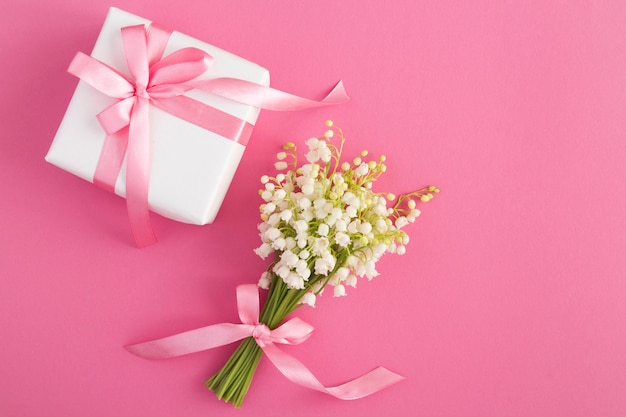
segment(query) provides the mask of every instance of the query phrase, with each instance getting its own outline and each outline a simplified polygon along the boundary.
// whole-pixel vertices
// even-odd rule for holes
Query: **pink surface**
[[[342,77],[353,100],[340,107],[289,114],[263,113],[216,222],[201,228],[152,216],[161,243],[141,251],[132,246],[123,200],[44,162],[44,157],[77,81],[64,71],[77,50],[90,51],[110,4],[66,0],[44,3],[28,0],[4,5],[0,15],[2,66],[0,165],[0,324],[1,344],[0,412],[1,416],[227,416],[357,416],[622,416],[626,411],[626,180],[626,83],[626,9],[622,2],[450,2],[405,1],[365,7],[360,1],[278,2],[209,2],[121,1],[114,5],[222,47],[271,69],[273,86],[316,99]],[[262,362],[244,407],[238,411],[216,400],[202,383],[222,365],[234,346],[153,363],[130,355],[122,346],[218,322],[236,321],[235,286],[255,281],[266,265],[251,252],[257,245],[258,177],[270,171],[274,154],[281,143],[323,132],[325,118],[332,118],[350,136],[347,153],[365,149],[387,155],[390,167],[377,189],[400,192],[432,183],[443,189],[410,230],[413,238],[404,257],[385,257],[379,267],[382,275],[339,300],[325,295],[314,309],[302,309],[298,315],[315,326],[315,334],[305,344],[285,349],[308,365],[325,384],[337,384],[380,365],[405,375],[408,380],[366,399],[346,403],[289,383],[266,361]]]

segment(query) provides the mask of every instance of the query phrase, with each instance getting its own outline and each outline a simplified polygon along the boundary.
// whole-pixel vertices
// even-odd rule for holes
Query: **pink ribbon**
[[[126,199],[131,228],[135,241],[140,248],[156,243],[157,239],[150,224],[148,199],[150,163],[149,103],[173,115],[245,146],[252,132],[253,126],[245,121],[184,95],[188,90],[199,89],[245,104],[265,109],[288,111],[342,103],[349,99],[340,81],[327,97],[321,101],[310,100],[247,81],[230,78],[220,78],[208,80],[195,80],[210,68],[214,59],[205,52],[196,48],[183,48],[162,59],[171,32],[153,23],[149,29],[142,25],[121,28],[125,56],[131,77],[127,78],[112,67],[85,54],[78,52],[67,70],[101,92],[118,100],[96,116],[107,135],[94,176],[94,183],[112,192],[126,154],[127,159],[126,182]]]
[[[237,286],[237,300],[238,312],[241,324],[224,323],[212,325],[178,334],[164,338],[126,347],[132,354],[148,359],[159,359],[173,357],[197,352],[229,344],[252,336],[264,353],[281,373],[289,380],[299,385],[328,394],[343,400],[351,400],[365,397],[403,380],[403,377],[392,372],[383,367],[379,367],[359,377],[341,385],[333,387],[325,387],[312,373],[309,369],[298,360],[282,351],[276,344],[294,345],[304,342],[312,333],[314,327],[297,318],[293,318],[271,331],[266,325],[258,322],[259,310],[259,295],[255,284]]]

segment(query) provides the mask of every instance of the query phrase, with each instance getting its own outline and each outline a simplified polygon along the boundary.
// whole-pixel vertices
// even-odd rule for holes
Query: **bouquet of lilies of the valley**
[[[322,137],[307,140],[306,162],[300,165],[295,144],[289,142],[277,156],[277,175],[261,177],[263,188],[260,192],[263,203],[260,208],[262,222],[259,227],[262,244],[254,251],[264,259],[272,256],[271,263],[261,277],[258,286],[269,291],[258,320],[269,329],[275,329],[283,323],[287,316],[302,305],[314,305],[317,297],[330,285],[334,296],[346,296],[346,287],[355,287],[360,276],[370,280],[378,275],[375,263],[386,253],[404,254],[409,237],[402,227],[414,222],[421,212],[416,207],[416,202],[428,202],[439,190],[433,185],[401,196],[373,191],[373,184],[386,170],[384,155],[374,160],[366,160],[368,153],[364,151],[351,161],[342,161],[341,156],[345,138],[342,131],[327,120],[328,129]],[[215,392],[218,397],[237,406],[241,405],[263,352],[256,338],[247,337],[240,345],[222,369],[206,382],[207,387]]]
[[[313,327],[297,318],[286,319],[288,315],[301,306],[314,304],[327,286],[332,286],[334,296],[346,296],[346,287],[355,287],[359,277],[373,278],[378,275],[376,263],[384,253],[404,254],[409,237],[402,227],[414,222],[421,212],[416,207],[418,201],[427,203],[439,190],[432,185],[397,197],[393,194],[373,192],[372,185],[386,170],[385,157],[367,161],[366,150],[349,162],[340,160],[345,139],[342,130],[327,121],[328,129],[321,138],[312,138],[307,141],[306,163],[299,165],[296,146],[289,142],[277,156],[277,176],[262,176],[263,189],[259,192],[264,202],[260,207],[262,222],[259,226],[262,243],[255,252],[263,258],[273,255],[272,261],[258,282],[258,287],[269,290],[262,310],[260,305],[257,284],[242,285],[237,288],[237,304],[241,324],[225,323],[215,324],[164,338],[127,347],[133,354],[150,359],[173,357],[208,349],[238,341],[242,342],[221,370],[206,382],[206,386],[215,392],[217,397],[237,407],[241,406],[261,357],[265,355],[285,377],[297,384],[329,394],[341,399],[357,399],[371,394],[402,380],[401,376],[381,367],[339,386],[325,388],[301,362],[279,349],[275,344],[298,344],[310,337]],[[334,143],[338,135],[340,144]]]

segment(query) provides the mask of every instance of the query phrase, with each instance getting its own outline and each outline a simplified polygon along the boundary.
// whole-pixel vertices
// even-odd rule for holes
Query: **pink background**
[[[145,250],[135,250],[130,240],[124,201],[43,161],[77,81],[64,71],[76,51],[90,52],[110,4],[103,1],[6,1],[0,14],[1,87],[0,192],[0,415],[5,416],[365,416],[623,416],[626,412],[626,116],[626,8],[623,1],[388,1],[366,6],[362,1],[268,2],[195,0],[186,2],[121,0],[114,5],[229,50],[269,68],[274,87],[319,99],[341,77],[353,100],[344,106],[295,114],[263,113],[216,222],[206,227],[191,226],[152,216],[161,243]],[[251,252],[257,246],[258,178],[271,170],[274,155],[281,143],[322,133],[324,119],[331,118],[349,134],[348,155],[366,147],[374,155],[386,153],[390,168],[376,189],[401,192],[433,183],[443,190],[411,228],[412,240],[404,257],[384,257],[379,266],[382,275],[370,283],[363,282],[345,298],[322,297],[316,309],[302,309],[298,315],[317,327],[314,336],[303,345],[285,349],[306,363],[324,383],[337,384],[381,364],[408,377],[406,381],[366,399],[347,403],[291,384],[263,360],[243,409],[233,410],[204,389],[203,382],[224,363],[234,346],[153,363],[130,355],[122,346],[218,322],[236,321],[234,290],[237,284],[255,282],[266,264]]]

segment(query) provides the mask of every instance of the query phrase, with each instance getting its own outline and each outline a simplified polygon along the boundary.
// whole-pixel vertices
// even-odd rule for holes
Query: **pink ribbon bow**
[[[150,224],[148,199],[150,159],[149,104],[154,105],[173,115],[245,146],[251,134],[253,126],[242,120],[184,95],[188,90],[201,89],[241,103],[261,108],[282,111],[297,110],[345,102],[348,98],[340,81],[323,101],[313,101],[250,82],[231,78],[221,78],[206,80],[195,80],[209,69],[213,61],[209,54],[196,48],[183,48],[162,59],[171,32],[153,23],[149,29],[142,25],[121,28],[125,56],[131,77],[127,78],[113,68],[85,54],[79,52],[70,64],[68,71],[106,95],[115,98],[116,102],[96,116],[107,135],[94,176],[94,183],[113,192],[125,154],[127,158],[126,181],[126,199],[131,228],[135,241],[140,248],[156,243],[156,237]]]
[[[312,373],[309,369],[298,360],[282,351],[276,344],[294,345],[304,342],[311,334],[314,327],[297,318],[293,318],[271,331],[266,325],[258,322],[259,308],[259,295],[255,284],[237,286],[237,301],[238,311],[242,324],[223,323],[208,326],[164,338],[126,347],[130,352],[138,356],[149,359],[159,359],[173,357],[201,351],[229,344],[252,336],[264,353],[281,373],[289,380],[299,385],[328,394],[343,400],[351,400],[365,397],[403,380],[403,377],[392,372],[383,367],[379,367],[359,377],[341,385],[333,387],[325,387]]]

